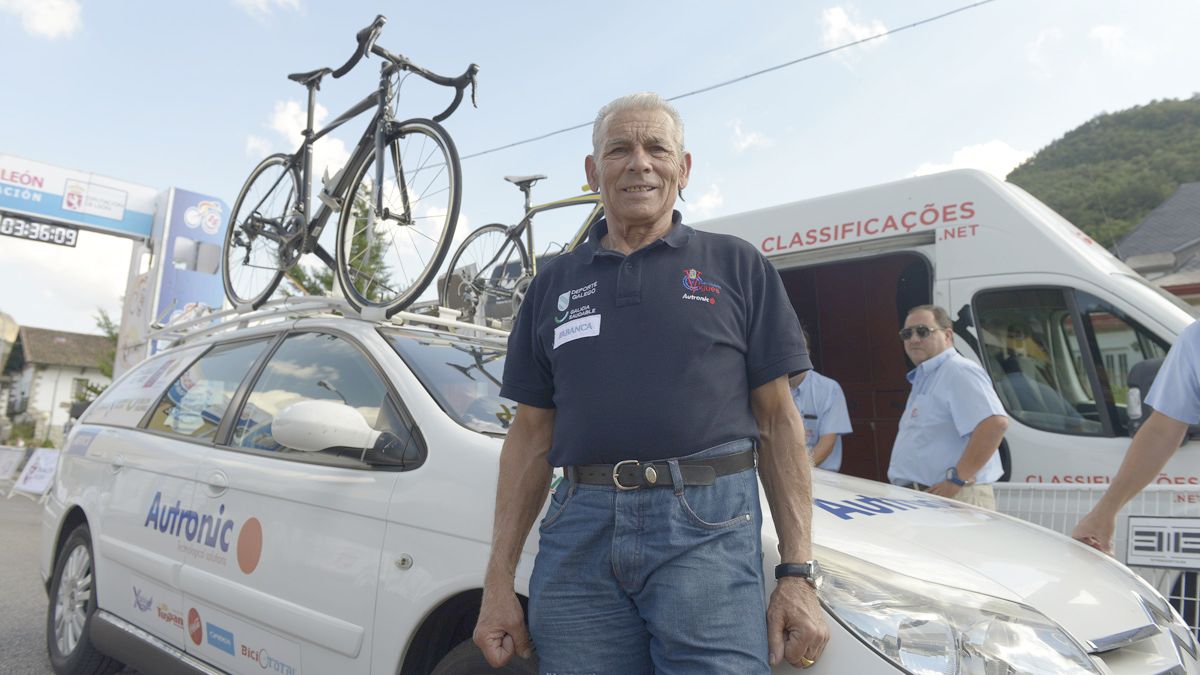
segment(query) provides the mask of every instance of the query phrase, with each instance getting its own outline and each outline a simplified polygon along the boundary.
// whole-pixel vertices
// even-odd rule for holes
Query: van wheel
[[[536,656],[526,660],[515,654],[503,668],[495,669],[488,664],[482,653],[472,640],[468,639],[460,643],[441,660],[430,675],[488,675],[497,674],[520,675],[537,675],[539,671]]]
[[[89,627],[97,606],[94,562],[89,527],[81,524],[71,532],[59,554],[52,578],[46,628],[47,647],[50,662],[55,672],[61,675],[105,675],[117,672],[124,665],[98,652],[89,639]]]

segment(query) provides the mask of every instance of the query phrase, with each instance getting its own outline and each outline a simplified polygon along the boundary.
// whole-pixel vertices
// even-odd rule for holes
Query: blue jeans
[[[560,483],[540,527],[540,544],[530,584],[529,622],[542,673],[557,675],[682,673],[768,673],[761,530],[762,519],[755,470],[720,476],[712,486],[683,486],[677,461],[670,461],[674,486],[622,491],[611,485],[583,485],[569,478]],[[753,441],[746,439],[714,447],[680,460],[719,456],[751,448]]]

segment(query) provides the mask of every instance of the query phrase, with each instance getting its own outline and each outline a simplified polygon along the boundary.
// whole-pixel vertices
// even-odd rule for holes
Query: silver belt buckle
[[[638,464],[638,460],[625,460],[619,462],[614,465],[612,473],[612,479],[613,483],[619,490],[626,491],[634,490],[639,488],[639,485],[629,486],[622,485],[619,480],[619,471],[621,466],[628,464]]]

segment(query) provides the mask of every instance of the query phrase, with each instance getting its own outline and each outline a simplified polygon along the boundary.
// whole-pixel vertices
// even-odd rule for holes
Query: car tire
[[[536,657],[525,659],[514,655],[503,668],[492,668],[487,662],[482,653],[472,640],[468,639],[460,643],[443,658],[432,672],[432,675],[490,675],[494,674],[521,675],[537,675],[539,671]]]
[[[89,632],[92,619],[97,607],[94,559],[89,527],[81,524],[72,531],[60,551],[55,565],[50,588],[46,630],[47,650],[52,669],[59,675],[107,675],[123,669],[123,664],[102,654],[90,641]]]

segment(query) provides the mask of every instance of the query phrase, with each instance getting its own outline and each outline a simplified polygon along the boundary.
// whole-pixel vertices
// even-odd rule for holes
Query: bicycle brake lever
[[[477,79],[478,67],[476,64],[472,64],[470,68],[471,73],[470,77],[471,85],[471,99],[473,108],[477,108],[476,94],[477,88]]]

